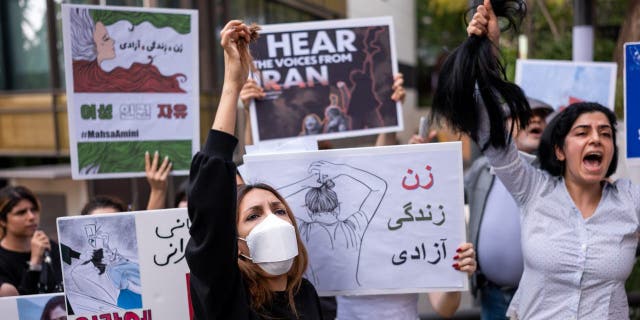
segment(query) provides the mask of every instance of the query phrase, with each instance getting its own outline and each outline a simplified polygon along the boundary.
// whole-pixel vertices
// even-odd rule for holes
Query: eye
[[[287,211],[283,208],[279,208],[274,210],[274,214],[279,215],[286,215],[287,213]]]
[[[249,213],[245,219],[245,221],[252,221],[257,219],[261,216],[257,213],[252,213],[254,212],[250,213]]]

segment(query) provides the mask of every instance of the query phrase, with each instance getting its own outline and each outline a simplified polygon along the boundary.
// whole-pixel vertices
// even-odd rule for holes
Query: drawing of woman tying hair
[[[309,250],[310,264],[307,277],[324,290],[331,290],[339,284],[352,283],[354,287],[358,285],[357,273],[361,244],[368,225],[380,206],[387,189],[387,182],[374,174],[345,164],[336,164],[326,161],[314,161],[307,171],[311,174],[303,179],[277,189],[288,199],[304,191],[304,206],[306,213],[301,213],[294,208],[301,236],[308,247],[328,247],[332,250]],[[327,264],[326,261],[354,261],[356,262]],[[349,197],[345,197],[344,191],[349,190]]]

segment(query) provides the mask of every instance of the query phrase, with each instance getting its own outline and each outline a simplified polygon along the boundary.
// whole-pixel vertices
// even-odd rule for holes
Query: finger
[[[151,170],[156,172],[158,164],[159,152],[156,150],[154,154],[153,161],[152,159]]]
[[[169,163],[169,157],[167,156],[165,156],[161,165],[159,169],[158,170],[161,174],[165,172],[163,171],[166,171],[166,169]]]
[[[482,5],[479,5],[477,8],[476,13],[474,15],[475,18],[475,15],[479,14],[488,18],[489,18],[488,10],[487,10],[486,6]]]
[[[483,25],[487,25],[488,23],[488,18],[484,15],[479,12],[475,14],[474,14],[473,18],[470,24],[475,25],[473,26]]]
[[[495,14],[493,13],[492,4],[490,0],[484,0],[484,7],[485,7],[487,12],[491,15]]]
[[[145,172],[148,172],[150,168],[150,156],[148,151],[145,151],[145,157],[144,155],[145,163]]]
[[[473,259],[475,256],[475,252],[473,248],[469,248],[461,252],[456,255],[457,258],[454,257],[454,260],[458,260],[460,261],[469,258],[469,259]]]
[[[165,171],[162,174],[161,178],[162,180],[166,180],[172,168],[172,162],[169,162],[167,166]]]
[[[435,140],[435,139],[437,136],[437,132],[436,130],[432,130],[432,132],[431,130],[428,136],[427,141],[430,141],[428,142]]]
[[[231,20],[224,26],[220,33],[221,35],[226,31],[230,29],[234,28],[237,26],[242,24],[242,21],[240,20]]]

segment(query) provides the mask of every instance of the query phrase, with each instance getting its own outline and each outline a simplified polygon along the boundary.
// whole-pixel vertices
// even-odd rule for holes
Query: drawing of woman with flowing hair
[[[301,235],[309,249],[310,258],[309,279],[320,285],[321,290],[331,290],[332,284],[347,283],[359,284],[357,272],[358,268],[361,244],[369,223],[379,208],[387,190],[387,182],[373,173],[344,164],[337,164],[326,161],[315,161],[307,168],[310,175],[289,185],[277,189],[288,199],[304,192],[304,206],[306,214],[297,213],[296,217]],[[335,258],[353,262],[343,264],[338,268],[339,272],[327,271],[332,268],[323,263]],[[342,190],[349,189],[349,198],[343,198],[334,189],[342,185]],[[326,246],[333,250],[312,250],[318,246]]]
[[[186,92],[180,86],[180,82],[186,81],[186,75],[179,73],[167,76],[163,75],[153,63],[153,57],[149,56],[149,63],[133,63],[130,68],[117,67],[110,71],[103,70],[101,66],[103,61],[115,59],[115,40],[111,38],[103,22],[99,20],[95,22],[89,9],[83,8],[74,8],[70,9],[71,38],[74,92],[147,92],[180,93]]]

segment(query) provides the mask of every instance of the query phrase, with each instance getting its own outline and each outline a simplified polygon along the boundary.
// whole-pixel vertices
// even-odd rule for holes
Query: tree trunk
[[[635,42],[640,41],[640,0],[629,0],[629,3],[627,13],[620,30],[614,55],[614,60],[618,65],[618,75],[622,76],[624,68],[624,43],[629,42]]]

